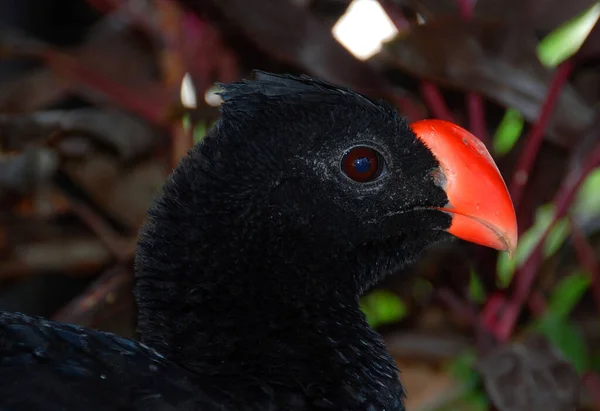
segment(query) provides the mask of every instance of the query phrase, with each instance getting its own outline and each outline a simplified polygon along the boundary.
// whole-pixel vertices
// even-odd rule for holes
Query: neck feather
[[[202,151],[195,149],[176,171],[153,206],[141,235],[136,260],[136,296],[139,310],[138,331],[140,340],[174,361],[201,375],[209,375],[218,384],[240,387],[247,391],[246,401],[260,402],[267,395],[269,402],[309,401],[312,409],[367,409],[371,405],[379,409],[402,410],[402,390],[393,361],[387,353],[380,336],[369,327],[359,307],[357,284],[349,266],[340,275],[340,268],[332,263],[318,264],[318,249],[302,248],[291,252],[283,239],[291,235],[283,231],[261,229],[256,210],[246,208],[246,204],[260,202],[257,198],[243,198],[243,192],[233,189],[240,197],[203,194],[219,193],[218,180],[214,175],[206,178]],[[301,399],[290,398],[299,392],[305,393]]]

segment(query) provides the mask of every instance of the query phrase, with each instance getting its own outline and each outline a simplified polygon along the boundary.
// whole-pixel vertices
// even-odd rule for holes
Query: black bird
[[[378,334],[369,327],[359,307],[359,295],[386,276],[415,261],[427,246],[453,236],[509,252],[516,246],[516,221],[512,203],[500,174],[482,143],[463,129],[445,121],[427,120],[409,125],[390,105],[312,78],[257,73],[257,79],[222,86],[223,103],[221,120],[175,169],[152,207],[141,233],[136,258],[136,295],[139,313],[139,343],[105,333],[18,314],[0,314],[0,410],[203,410],[403,410],[404,392],[393,361]]]

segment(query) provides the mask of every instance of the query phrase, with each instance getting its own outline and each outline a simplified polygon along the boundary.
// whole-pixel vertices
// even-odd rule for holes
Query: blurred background
[[[213,83],[252,77],[252,69],[317,76],[376,98],[385,98],[411,121],[427,117],[448,119],[467,128],[484,142],[497,162],[512,195],[519,219],[520,245],[513,259],[490,250],[457,242],[432,249],[418,265],[391,278],[363,298],[363,307],[371,324],[379,330],[400,367],[410,410],[573,410],[600,410],[600,117],[600,3],[587,0],[186,0],[0,0],[0,310],[20,311],[134,337],[135,309],[132,293],[132,263],[137,233],[150,201],[176,163],[216,120],[220,101]]]

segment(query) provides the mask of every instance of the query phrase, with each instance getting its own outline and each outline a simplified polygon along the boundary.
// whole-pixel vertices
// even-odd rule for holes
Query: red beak
[[[445,178],[444,186],[449,202],[442,210],[452,215],[452,224],[447,231],[458,238],[488,247],[513,253],[517,244],[518,237],[516,216],[512,202],[503,179],[494,161],[482,142],[466,130],[449,122],[440,120],[423,120],[411,124],[412,129],[420,140],[430,149],[439,162]]]

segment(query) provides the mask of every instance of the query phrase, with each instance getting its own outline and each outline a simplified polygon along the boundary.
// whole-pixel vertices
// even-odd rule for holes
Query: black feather
[[[355,92],[311,78],[257,73],[257,79],[222,86],[222,118],[205,139],[182,160],[151,207],[140,237],[136,258],[136,296],[139,313],[139,338],[143,345],[105,334],[13,315],[0,316],[0,378],[11,382],[0,387],[0,409],[62,409],[66,410],[145,409],[300,410],[402,410],[403,390],[394,364],[379,335],[367,325],[357,299],[369,287],[418,258],[424,247],[447,238],[450,216],[430,208],[446,205],[448,199],[431,174],[440,166],[429,150],[415,137],[405,121],[385,102],[375,102]],[[339,167],[345,151],[356,145],[367,145],[379,151],[387,164],[387,174],[376,181],[362,185],[347,178]]]

